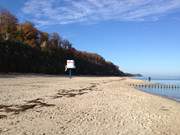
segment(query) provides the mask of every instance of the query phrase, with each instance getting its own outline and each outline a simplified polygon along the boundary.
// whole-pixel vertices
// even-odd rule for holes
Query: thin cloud
[[[43,0],[39,1],[35,0],[27,0],[24,5],[22,9],[23,15],[27,18],[31,18],[32,21],[36,24],[41,26],[59,24],[64,24],[84,22],[87,23],[95,23],[99,21],[109,20],[122,21],[142,21],[147,19],[158,20],[160,16],[165,15],[178,9],[180,9],[180,0],[58,0]]]

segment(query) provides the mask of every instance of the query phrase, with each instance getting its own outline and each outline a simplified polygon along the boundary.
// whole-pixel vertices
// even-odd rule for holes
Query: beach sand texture
[[[127,78],[113,77],[77,77],[70,79],[65,77],[42,75],[0,75],[0,134],[3,135],[176,135],[180,134],[180,103],[154,95],[139,91],[129,86],[128,83],[139,83],[139,81]]]

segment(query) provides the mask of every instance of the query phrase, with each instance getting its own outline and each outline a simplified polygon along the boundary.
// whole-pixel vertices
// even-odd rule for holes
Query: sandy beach
[[[128,86],[128,83],[138,83],[139,81],[128,78],[112,77],[75,77],[71,79],[60,76],[38,75],[0,75],[0,134],[3,135],[176,135],[180,134],[180,103],[161,97],[142,92]]]

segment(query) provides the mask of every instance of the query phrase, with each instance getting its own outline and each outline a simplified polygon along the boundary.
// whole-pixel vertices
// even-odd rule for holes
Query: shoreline
[[[180,103],[180,99],[179,101],[173,98],[167,97],[169,96],[165,96],[158,94],[160,95],[157,94],[148,92],[137,88],[134,88],[137,90],[151,95],[164,98],[171,101],[176,101],[174,102]]]
[[[56,76],[52,77],[31,75],[27,75],[23,76],[17,76],[14,78],[0,78],[0,134],[4,135],[25,134],[35,134],[39,135],[46,134],[59,134],[80,135],[78,134],[105,135],[127,134],[131,135],[140,134],[176,134],[180,133],[179,125],[180,127],[180,105],[178,102],[142,91],[136,89],[128,86],[128,83],[137,83],[141,80],[136,80],[126,77],[127,78],[117,77],[76,77],[72,79]]]
[[[164,95],[155,93],[148,91],[147,91],[142,88],[136,88],[134,87],[136,90],[147,93],[153,95],[165,98],[169,100],[175,101],[179,103],[180,103],[180,99],[178,100],[177,98]],[[156,84],[154,85],[159,84],[160,84],[162,83],[152,82],[148,82],[145,80],[139,80],[145,84],[153,84],[151,85]],[[136,79],[132,78],[130,79],[138,80],[140,79]],[[165,85],[167,84],[163,84],[161,85]],[[158,88],[154,88],[157,89],[158,91]],[[159,89],[160,89],[160,88],[159,87]]]

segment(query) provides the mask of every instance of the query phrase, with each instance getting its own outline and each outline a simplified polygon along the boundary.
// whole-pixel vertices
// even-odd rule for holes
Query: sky
[[[51,33],[53,32],[57,32],[64,38],[70,40],[75,48],[84,51],[94,52],[103,56],[106,60],[110,61],[119,66],[122,71],[132,73],[140,73],[144,75],[165,76],[180,76],[180,0],[38,0],[0,0],[0,8],[9,10],[11,12],[16,15],[20,22],[29,21],[33,22],[38,29]]]

